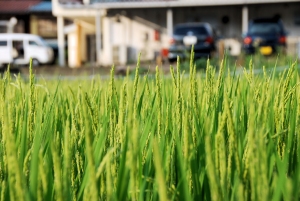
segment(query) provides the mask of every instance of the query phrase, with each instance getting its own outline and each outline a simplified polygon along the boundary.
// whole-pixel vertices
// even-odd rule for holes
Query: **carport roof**
[[[208,0],[152,0],[90,0],[90,4],[84,5],[82,0],[57,0],[66,7],[77,7],[77,8],[82,6],[87,7],[110,9],[116,8],[136,8],[159,7],[177,7],[200,6],[205,6],[238,5],[256,4],[269,3],[282,3],[295,2],[299,2],[299,0]]]

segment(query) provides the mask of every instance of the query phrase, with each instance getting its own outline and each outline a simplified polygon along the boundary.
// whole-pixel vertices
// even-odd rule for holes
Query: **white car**
[[[31,58],[33,62],[33,66],[37,66],[41,64],[46,64],[52,62],[54,58],[53,49],[47,45],[45,41],[39,36],[31,34],[6,33],[0,33],[0,67],[6,64],[27,65],[30,63]]]

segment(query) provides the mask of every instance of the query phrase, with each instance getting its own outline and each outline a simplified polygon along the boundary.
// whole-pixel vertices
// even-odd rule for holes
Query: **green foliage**
[[[3,75],[0,84],[0,201],[71,200],[86,201],[95,200],[225,200],[300,200],[300,168],[300,110],[299,77],[295,64],[290,64],[290,68],[279,75],[274,73],[268,74],[264,68],[263,75],[254,74],[253,63],[249,61],[249,68],[242,74],[228,73],[228,60],[222,61],[217,72],[212,63],[206,62],[206,76],[199,76],[196,72],[198,63],[193,61],[193,53],[189,62],[189,68],[184,68],[185,72],[189,71],[189,76],[184,76],[179,59],[175,70],[172,66],[170,76],[162,74],[156,67],[156,77],[141,76],[138,62],[134,77],[116,78],[112,67],[110,80],[95,79],[83,81],[37,81],[31,71],[28,83],[19,76],[12,80],[9,71]]]

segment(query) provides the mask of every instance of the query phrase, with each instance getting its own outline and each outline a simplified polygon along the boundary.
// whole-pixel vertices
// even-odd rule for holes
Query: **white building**
[[[173,26],[178,23],[204,21],[209,22],[222,37],[232,41],[239,40],[243,33],[247,31],[248,24],[248,20],[260,17],[272,17],[276,16],[281,18],[289,35],[288,41],[293,45],[298,44],[300,33],[300,4],[299,0],[194,0],[52,0],[53,15],[57,16],[58,23],[59,62],[61,66],[65,65],[64,57],[65,53],[64,45],[66,36],[68,44],[68,65],[75,67],[80,66],[84,63],[94,62],[99,65],[109,66],[114,63],[125,64],[132,61],[136,61],[138,53],[142,53],[142,60],[152,60],[163,50],[168,48],[170,36],[172,35]],[[66,26],[64,23],[65,19],[73,20],[74,24]]]

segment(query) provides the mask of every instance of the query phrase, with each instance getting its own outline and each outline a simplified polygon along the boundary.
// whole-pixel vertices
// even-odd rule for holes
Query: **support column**
[[[83,3],[87,5],[91,4],[90,3],[90,0],[83,0]]]
[[[121,16],[120,15],[121,23],[121,29],[123,33],[122,40],[120,46],[120,64],[122,65],[126,65],[127,61],[127,48],[126,43],[127,41],[126,42],[127,37],[126,39],[127,29],[126,31],[127,27],[127,20],[125,19]]]
[[[97,13],[95,18],[96,34],[96,55],[97,59],[96,62],[99,66],[101,63],[101,42],[102,44],[101,37],[101,19],[102,15],[101,14],[102,12],[100,11],[98,12]]]
[[[171,37],[173,33],[173,12],[171,8],[170,7],[167,11],[167,32],[169,37]]]
[[[247,32],[248,30],[248,19],[249,21],[248,16],[248,6],[243,6],[242,11],[242,32],[243,34]]]
[[[31,34],[35,34],[38,35],[38,19],[36,15],[31,15],[30,18],[30,32]]]
[[[82,59],[81,59],[82,39],[81,41],[82,35],[81,37],[82,33],[81,33],[82,31],[81,30],[82,28],[80,23],[76,23],[76,26],[77,30],[76,28],[77,42],[77,50],[76,54],[77,52],[76,63],[76,67],[80,67],[81,65],[81,63]]]
[[[57,28],[58,44],[58,53],[59,65],[60,67],[64,67],[65,65],[65,50],[64,43],[65,45],[64,30],[64,18],[62,16],[58,16],[57,19]]]

